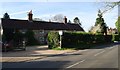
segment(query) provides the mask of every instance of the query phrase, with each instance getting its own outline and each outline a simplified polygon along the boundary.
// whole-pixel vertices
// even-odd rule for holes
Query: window
[[[40,30],[39,33],[39,34],[43,34],[44,32],[44,30]]]
[[[42,42],[44,41],[44,37],[39,37],[39,41],[43,41]]]

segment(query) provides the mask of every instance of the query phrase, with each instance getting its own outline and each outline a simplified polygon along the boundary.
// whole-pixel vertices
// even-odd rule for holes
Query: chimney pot
[[[64,18],[64,23],[67,23],[67,19],[65,15]]]
[[[28,14],[28,20],[31,21],[32,21],[32,15],[33,17],[32,11],[32,9]]]

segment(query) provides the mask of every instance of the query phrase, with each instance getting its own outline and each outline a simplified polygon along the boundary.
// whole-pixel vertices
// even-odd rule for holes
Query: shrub
[[[57,32],[52,31],[48,33],[48,39],[47,37],[48,41],[48,46],[49,44],[48,48],[53,49],[51,48],[55,48],[59,46],[59,40],[60,42],[59,33]]]
[[[112,41],[120,41],[120,35],[116,34],[113,34],[112,37]]]
[[[35,33],[31,30],[27,30],[26,34],[25,32],[25,38],[27,39],[27,43],[26,41],[27,45],[31,46],[32,45],[39,45],[39,42],[35,39],[34,34]]]

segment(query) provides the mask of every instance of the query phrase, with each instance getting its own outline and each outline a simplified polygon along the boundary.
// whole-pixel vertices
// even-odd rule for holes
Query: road
[[[75,51],[77,52],[68,53],[60,55],[52,56],[41,59],[39,59],[23,62],[19,63],[15,62],[17,63],[3,63],[2,66],[4,68],[63,68],[67,69],[72,68],[112,68],[110,69],[114,68],[118,68],[118,46],[120,45],[113,45],[109,46],[102,46],[98,48],[89,49],[81,50]]]

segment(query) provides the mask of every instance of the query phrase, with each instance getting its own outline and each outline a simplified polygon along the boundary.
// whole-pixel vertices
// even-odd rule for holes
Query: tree
[[[98,12],[98,18],[96,19],[95,26],[97,26],[98,24],[102,25],[100,24],[104,23],[104,19],[102,18],[102,14],[100,9]]]
[[[27,45],[39,45],[39,42],[35,39],[34,35],[35,35],[33,31],[31,30],[27,30],[25,34],[25,38],[27,39]]]
[[[120,5],[120,1],[115,1],[117,2],[104,2],[103,11],[102,9],[102,14],[103,14],[112,9],[115,7]]]
[[[118,33],[120,34],[120,17],[119,15],[118,19],[115,24],[117,29],[118,29]]]
[[[101,33],[104,34],[104,32],[106,36],[107,34],[107,28],[108,28],[106,24],[107,23],[102,23],[101,26]]]
[[[49,47],[48,45],[49,50],[50,49],[59,47],[60,37],[58,32],[52,31],[48,33],[48,37],[47,38]]]
[[[102,13],[100,9],[98,12],[98,18],[96,18],[95,26],[91,28],[90,32],[95,33],[100,33],[104,34],[104,32],[106,36],[107,34],[107,26],[105,22],[104,23],[104,18],[102,18]]]
[[[3,17],[5,19],[10,19],[9,15],[7,14],[9,13],[5,13]]]
[[[64,20],[63,18],[65,17],[61,14],[58,14],[56,15],[52,18],[52,21],[61,22],[65,21]]]
[[[69,19],[68,23],[72,23]]]
[[[43,20],[39,18],[35,18],[32,20],[37,21],[43,21]]]
[[[73,21],[76,25],[77,24],[81,25],[80,21],[78,17],[75,17]]]
[[[14,29],[10,28],[3,28],[3,37],[2,38],[3,42],[6,41],[8,42],[13,39],[14,33],[13,35]],[[9,17],[8,13],[6,13],[3,15],[3,19],[10,19],[10,15]]]
[[[107,27],[106,23],[105,23],[103,18],[102,17],[102,13],[100,9],[98,12],[98,19],[97,17],[95,25],[96,27],[99,23],[100,27],[100,33],[104,34],[104,32],[107,36]]]
[[[102,13],[104,13],[112,9],[117,6],[118,6],[119,9],[120,5],[120,1],[115,1],[117,2],[105,2],[105,7]],[[118,31],[120,35],[120,25],[119,20],[120,18],[118,16],[118,19],[116,23],[115,24],[118,30]],[[118,10],[118,12],[119,12],[119,11]]]

